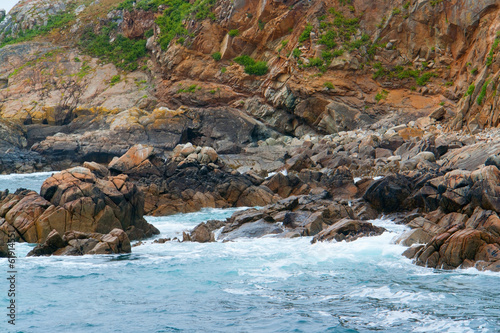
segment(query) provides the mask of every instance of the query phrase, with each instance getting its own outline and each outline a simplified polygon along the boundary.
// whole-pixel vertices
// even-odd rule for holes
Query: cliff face
[[[330,134],[359,128],[384,129],[426,116],[441,106],[442,125],[456,130],[466,128],[470,131],[499,124],[497,87],[500,74],[498,56],[500,37],[499,1],[415,0],[407,1],[313,0],[309,1],[231,0],[145,0],[139,1],[23,0],[0,22],[0,116],[30,126],[27,137],[29,144],[41,142],[37,149],[54,142],[42,140],[60,131],[66,135],[85,132],[91,129],[108,131],[119,119],[127,119],[123,112],[144,114],[149,119],[156,119],[154,109],[186,107],[197,111],[215,108],[231,115],[253,126],[246,138],[239,138],[238,144],[278,135],[300,136],[316,133]],[[198,137],[200,144],[213,144],[219,140],[231,140],[222,126],[216,134],[201,130],[219,117],[206,115],[196,120],[198,128],[192,129],[192,121],[175,120],[177,134],[164,146],[168,149],[189,137]],[[126,134],[140,129],[147,138],[150,124],[128,122]]]

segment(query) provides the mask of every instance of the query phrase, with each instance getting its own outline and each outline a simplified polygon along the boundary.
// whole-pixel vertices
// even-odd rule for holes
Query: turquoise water
[[[500,274],[480,272],[475,270],[443,271],[418,267],[400,255],[405,249],[391,242],[406,229],[386,220],[377,220],[373,222],[391,230],[380,236],[360,239],[352,242],[310,244],[310,238],[292,239],[261,238],[240,240],[235,242],[202,244],[170,242],[159,244],[148,240],[145,245],[134,247],[131,255],[67,257],[20,258],[17,262],[18,313],[16,326],[12,330],[6,319],[0,321],[0,332],[362,332],[373,331],[396,332],[497,332],[500,321],[499,290]],[[182,236],[182,232],[207,219],[220,219],[230,216],[234,210],[207,209],[201,212],[160,218],[148,218],[161,232],[158,238]],[[6,279],[0,277],[0,299],[5,319],[8,287]],[[25,255],[32,246],[17,243],[17,250]],[[1,270],[7,276],[7,259],[0,259]],[[0,177],[0,183],[11,182]],[[20,176],[28,183],[30,177]]]

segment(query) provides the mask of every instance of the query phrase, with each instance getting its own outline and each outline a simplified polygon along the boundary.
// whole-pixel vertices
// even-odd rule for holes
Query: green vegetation
[[[203,20],[207,18],[214,20],[216,15],[212,12],[216,0],[197,0],[192,3],[185,0],[127,0],[118,6],[119,9],[132,10],[134,2],[136,3],[135,8],[153,11],[158,11],[159,5],[164,5],[166,9],[163,12],[156,20],[156,22],[160,28],[159,41],[161,48],[164,50],[168,49],[171,41],[176,38],[185,38],[189,36],[189,32],[183,23],[193,19],[198,20]]]
[[[249,56],[247,55],[244,55],[234,58],[234,62],[235,62],[243,66],[249,66],[253,64],[255,64],[255,60]]]
[[[292,56],[296,58],[300,58],[300,57],[302,53],[300,50],[301,49],[295,48],[294,48],[292,52]]]
[[[431,72],[427,72],[425,73],[424,73],[419,77],[416,79],[416,83],[421,86],[425,86],[429,80],[433,77],[435,77],[439,76],[435,73]]]
[[[334,85],[330,82],[326,82],[322,85],[329,90],[331,90],[335,89]]]
[[[77,57],[75,57],[74,60],[76,62],[81,62],[81,60]]]
[[[394,8],[392,11],[392,15],[394,16],[399,14],[401,13],[401,9],[399,8]]]
[[[334,58],[342,55],[344,51],[350,52],[365,46],[367,51],[371,48],[370,36],[364,33],[359,39],[355,37],[359,29],[359,18],[356,17],[348,18],[334,8],[330,8],[328,12],[330,16],[325,15],[319,26],[319,30],[320,34],[318,43],[324,45],[329,49],[335,49],[332,54]],[[375,54],[375,49],[370,50]],[[342,46],[337,49],[336,48],[340,45]]]
[[[229,36],[234,37],[235,37],[239,35],[239,30],[237,29],[233,29],[228,32]]]
[[[308,23],[305,28],[301,35],[299,37],[299,42],[304,42],[309,39],[310,35],[310,34],[312,31],[313,27],[312,25]]]
[[[386,99],[389,93],[388,91],[384,90],[382,90],[382,91],[376,94],[375,99],[378,104],[382,99]]]
[[[197,90],[199,90],[202,88],[200,87],[199,87],[195,84],[191,85],[188,88],[184,89],[180,89],[176,92],[179,93],[193,93]]]
[[[478,96],[476,101],[478,105],[482,105],[483,99],[485,98],[487,90],[487,88],[490,82],[490,80],[487,80],[483,85],[481,90]]]
[[[469,96],[473,94],[475,90],[475,85],[473,84],[471,84],[468,88],[464,96],[464,97]]]
[[[119,74],[117,75],[112,76],[111,80],[110,81],[110,85],[113,86],[117,83],[120,82],[121,78],[121,77]]]
[[[377,26],[377,28],[382,29],[380,28],[384,28],[383,27],[387,21],[387,17],[384,16],[381,21]]]
[[[475,75],[477,73],[478,69],[479,68],[473,68],[470,73],[472,74],[470,75]]]
[[[137,40],[129,39],[120,34],[118,34],[112,43],[110,39],[110,34],[116,27],[116,22],[109,25],[102,27],[99,33],[95,34],[92,27],[88,27],[84,32],[79,42],[80,48],[85,52],[93,56],[98,57],[106,61],[111,62],[121,69],[132,71],[138,69],[138,60],[147,54],[145,40]]]
[[[451,81],[447,81],[445,84],[445,86],[449,87],[453,86],[454,83]]]
[[[82,65],[82,66],[79,71],[79,72],[75,74],[80,78],[82,78],[89,74],[91,70],[91,67],[87,64],[86,60]]]
[[[375,79],[386,77],[390,79],[399,79],[401,80],[411,78],[415,79],[416,84],[421,86],[425,86],[429,82],[432,77],[437,77],[438,75],[433,72],[425,72],[422,70],[418,70],[409,68],[405,68],[402,66],[396,66],[391,69],[386,68],[379,62],[372,65],[375,71],[372,77]]]
[[[281,45],[278,50],[278,54],[279,53],[288,45],[289,41],[287,40],[283,40],[282,42],[281,40]]]
[[[241,56],[237,57],[233,60],[237,63],[243,66],[244,66],[245,73],[252,75],[260,76],[263,75],[267,74],[268,70],[267,62],[261,61],[256,62],[254,59],[247,55],[243,55]]]
[[[442,0],[431,0],[430,3],[430,5],[434,7],[435,6],[440,3],[444,1]]]
[[[226,67],[222,67],[221,69],[221,73],[223,74],[227,72],[227,68]]]
[[[493,44],[490,50],[486,60],[486,66],[489,67],[493,62],[493,58],[496,51],[500,43],[500,32],[497,32],[494,43]]]
[[[220,52],[216,52],[212,54],[212,58],[216,61],[220,61],[222,57]]]
[[[384,68],[380,62],[378,62],[373,65],[374,70],[375,69],[376,69],[375,73],[372,76],[373,79],[377,79],[384,76],[388,75],[389,71],[388,71]]]
[[[264,30],[265,25],[266,23],[260,20],[258,22],[258,26],[260,30]]]
[[[303,66],[307,68],[316,67],[322,72],[326,72],[327,68],[327,67],[325,64],[325,63],[324,59],[320,58],[308,58],[309,62],[305,65]]]
[[[405,10],[409,8],[411,4],[411,1],[408,1],[404,3],[403,7]]]
[[[37,36],[44,35],[55,29],[62,28],[66,26],[71,22],[75,20],[74,9],[72,5],[71,7],[66,10],[66,11],[49,17],[45,26],[38,26],[32,29],[21,31],[16,35],[8,35],[0,44],[0,48],[6,45],[18,43],[31,40]]]

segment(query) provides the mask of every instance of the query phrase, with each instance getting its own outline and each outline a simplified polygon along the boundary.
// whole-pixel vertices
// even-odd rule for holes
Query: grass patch
[[[176,92],[179,93],[193,93],[197,90],[201,90],[201,87],[199,87],[195,84],[191,85],[188,88],[184,89],[180,89]]]
[[[416,83],[421,86],[425,86],[430,80],[432,77],[436,77],[439,76],[435,73],[431,72],[427,72],[425,73],[424,73],[419,77],[416,79]]]
[[[313,27],[312,25],[308,23],[305,28],[304,30],[299,37],[299,42],[301,42],[301,43],[306,41],[310,38],[310,34],[312,31]]]
[[[94,33],[93,27],[88,27],[84,32],[79,42],[80,48],[86,53],[112,63],[119,68],[130,71],[136,70],[138,67],[138,60],[147,55],[146,44],[146,40],[137,40],[129,39],[120,34],[118,34],[113,42],[111,42],[109,35],[117,26],[115,22],[107,26],[104,26],[98,34]]]
[[[487,90],[487,88],[490,82],[490,80],[487,80],[483,85],[481,90],[476,100],[476,102],[478,105],[482,105],[483,99],[485,98]]]
[[[388,91],[384,90],[382,90],[382,91],[376,94],[375,99],[378,104],[381,100],[386,99],[389,93]]]
[[[473,84],[471,84],[468,88],[464,96],[464,97],[469,96],[473,94],[475,90],[475,85]]]
[[[117,75],[112,76],[111,80],[110,81],[110,85],[113,86],[117,83],[120,82],[121,78],[121,77],[119,74]]]
[[[228,33],[229,36],[232,37],[237,37],[239,34],[239,30],[237,29],[232,29],[234,30],[230,30]]]
[[[490,50],[486,60],[486,66],[489,67],[493,62],[493,58],[496,51],[500,43],[500,32],[497,32],[494,42]]]

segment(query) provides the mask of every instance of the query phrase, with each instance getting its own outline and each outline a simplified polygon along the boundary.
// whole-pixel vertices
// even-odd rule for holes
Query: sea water
[[[17,314],[15,327],[7,323],[8,259],[0,259],[0,302],[0,332],[363,332],[372,331],[395,332],[497,332],[500,325],[499,274],[471,269],[450,271],[438,270],[416,266],[400,255],[405,249],[392,241],[406,229],[387,220],[374,220],[374,224],[385,227],[388,231],[379,236],[359,239],[351,243],[339,242],[310,244],[311,238],[282,239],[270,237],[204,244],[172,241],[161,244],[150,239],[132,249],[132,254],[73,257],[24,257],[34,244],[15,244],[18,252],[17,267],[16,296]],[[200,212],[163,217],[149,217],[148,221],[156,226],[162,233],[155,238],[182,238],[182,231],[191,229],[200,222],[210,219],[226,219],[236,209],[205,209]],[[40,175],[0,176],[0,186],[7,187],[17,186],[30,187]]]

